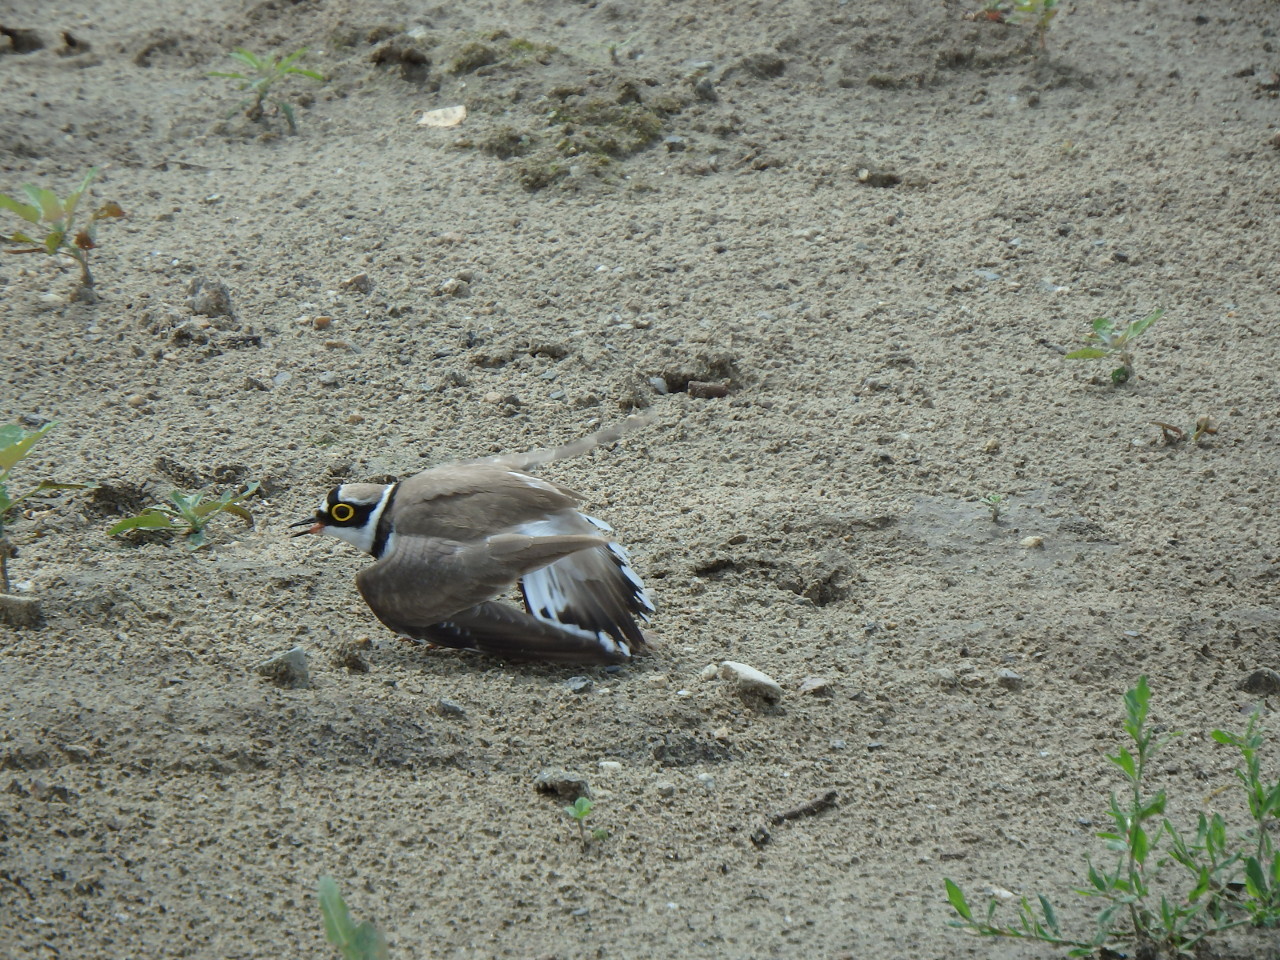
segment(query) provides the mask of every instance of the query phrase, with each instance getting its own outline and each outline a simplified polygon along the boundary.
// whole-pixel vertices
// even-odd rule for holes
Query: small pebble
[[[339,383],[339,378],[336,372],[332,371],[324,371],[319,374],[318,381],[322,386],[331,387],[335,386]]]
[[[814,676],[804,677],[798,687],[798,692],[803,695],[830,696],[832,689],[830,681],[825,678]]]
[[[535,777],[534,786],[538,792],[553,794],[560,798],[571,802],[581,797],[590,797],[591,793],[588,781],[584,777],[569,772],[561,768],[545,768]]]
[[[719,665],[715,664],[708,664],[701,669],[698,676],[700,680],[705,681],[713,679],[719,674],[720,670]]]
[[[715,789],[716,783],[714,776],[705,772],[697,774],[695,778],[699,784],[707,790],[710,791]]]
[[[127,405],[133,408],[140,408],[145,406],[149,402],[145,396],[139,394],[135,394],[128,397],[126,400]]]
[[[1042,549],[1044,545],[1044,541],[1042,537],[1038,536],[1029,536],[1022,539],[1019,545],[1025,549]]]
[[[755,668],[743,663],[734,661],[723,661],[720,666],[720,676],[735,683],[739,693],[745,697],[757,697],[769,702],[776,702],[782,699],[783,693],[782,687],[771,677]]]
[[[279,686],[295,688],[304,688],[309,686],[309,672],[305,650],[299,645],[289,650],[271,657],[256,666],[257,672]]]
[[[456,702],[445,698],[440,698],[435,705],[435,712],[442,717],[465,717],[466,713],[464,708]]]
[[[1024,685],[1024,679],[1016,672],[1007,668],[1002,668],[997,673],[997,683],[1006,689],[1013,691],[1020,690]]]
[[[1260,695],[1271,695],[1280,694],[1280,673],[1274,670],[1266,668],[1262,668],[1252,672],[1238,684],[1238,689],[1248,693]]]
[[[622,772],[622,765],[619,761],[606,760],[598,761],[598,767],[602,773],[609,774],[615,774]]]
[[[594,681],[590,678],[585,676],[574,676],[565,680],[563,685],[572,693],[579,695],[584,694],[590,691],[594,685]]]
[[[653,786],[659,796],[666,798],[672,797],[676,793],[676,788],[675,784],[669,781],[660,781]]]
[[[324,330],[329,328],[332,323],[332,317],[325,315],[318,315],[311,318],[311,323],[315,330]]]

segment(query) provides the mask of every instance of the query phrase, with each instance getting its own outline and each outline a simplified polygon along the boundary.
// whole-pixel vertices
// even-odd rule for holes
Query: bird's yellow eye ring
[[[354,507],[346,503],[338,503],[331,506],[329,512],[331,518],[335,521],[341,523],[348,522],[354,517],[356,512]]]

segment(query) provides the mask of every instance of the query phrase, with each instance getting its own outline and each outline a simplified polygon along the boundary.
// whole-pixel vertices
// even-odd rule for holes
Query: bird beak
[[[313,518],[309,518],[290,525],[291,528],[304,527],[308,528],[290,534],[290,537],[297,537],[309,534],[320,534],[323,525]]]

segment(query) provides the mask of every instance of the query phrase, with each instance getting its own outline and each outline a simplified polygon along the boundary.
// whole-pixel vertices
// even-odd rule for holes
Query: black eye
[[[355,508],[347,503],[340,502],[333,505],[329,508],[329,515],[335,522],[342,523],[348,522],[353,519],[356,513]]]

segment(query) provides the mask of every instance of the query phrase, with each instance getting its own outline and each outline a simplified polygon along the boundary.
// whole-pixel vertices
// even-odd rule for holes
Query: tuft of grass
[[[77,483],[68,483],[45,480],[21,494],[11,494],[9,484],[11,472],[26,457],[37,442],[55,427],[56,423],[51,422],[35,431],[27,431],[17,424],[0,425],[0,585],[3,593],[9,593],[11,588],[6,561],[17,554],[8,538],[8,526],[17,515],[20,504],[29,498],[46,491],[54,490],[87,489],[92,485]]]
[[[389,952],[385,939],[369,920],[355,924],[334,880],[326,875],[318,879],[317,889],[326,935],[329,941],[338,947],[344,960],[388,960]]]
[[[159,504],[147,508],[135,516],[119,521],[106,532],[110,537],[137,529],[165,531],[185,534],[189,549],[194,551],[207,545],[209,541],[205,527],[220,513],[229,513],[240,518],[249,526],[253,525],[252,513],[239,502],[255,494],[261,483],[254,480],[240,492],[226,491],[218,497],[206,501],[203,493],[185,494],[178,490],[172,491],[170,498],[173,505]]]
[[[1280,843],[1272,836],[1280,822],[1280,780],[1269,781],[1263,776],[1259,754],[1264,739],[1258,731],[1259,713],[1253,713],[1243,734],[1213,730],[1215,741],[1236,748],[1244,762],[1235,772],[1246,794],[1252,825],[1233,835],[1221,814],[1199,815],[1194,833],[1181,831],[1165,817],[1166,791],[1150,789],[1145,778],[1155,755],[1178,734],[1159,736],[1149,724],[1150,692],[1145,675],[1124,695],[1126,744],[1106,757],[1124,776],[1127,788],[1119,795],[1112,793],[1108,812],[1113,828],[1097,834],[1114,858],[1110,867],[1086,859],[1088,886],[1077,893],[1102,900],[1091,935],[1065,934],[1051,901],[1038,893],[1034,905],[1026,895],[1019,900],[1015,923],[996,922],[998,899],[991,897],[983,914],[976,914],[959,885],[944,877],[947,898],[960,919],[950,924],[981,936],[1037,941],[1067,949],[1069,957],[1120,955],[1131,947],[1137,956],[1191,955],[1208,937],[1245,924],[1266,927],[1280,926]]]
[[[979,502],[990,509],[991,519],[993,523],[998,523],[1000,518],[1003,507],[1004,498],[1001,494],[995,493],[991,493],[979,499]]]
[[[1118,386],[1129,381],[1133,375],[1133,345],[1164,313],[1164,309],[1158,309],[1143,319],[1119,325],[1112,318],[1102,317],[1092,320],[1092,328],[1086,339],[1097,345],[1079,349],[1066,354],[1066,359],[1117,359],[1121,364],[1111,372],[1112,384]]]
[[[1046,51],[1046,37],[1052,22],[1059,12],[1061,0],[1009,0],[1010,12],[1008,18],[1013,23],[1031,23],[1040,51]]]
[[[242,101],[226,115],[228,119],[243,110],[247,118],[253,121],[260,121],[264,115],[264,104],[273,105],[285,118],[291,133],[296,133],[296,121],[292,104],[271,92],[273,85],[291,75],[299,75],[318,82],[324,82],[326,78],[318,72],[297,66],[296,62],[307,53],[305,47],[280,59],[273,56],[260,57],[245,48],[237,48],[227,56],[243,65],[248,72],[209,72],[208,76],[240,81],[236,89],[249,91],[250,96]]]
[[[98,166],[89,170],[80,183],[65,199],[60,199],[53,190],[26,183],[22,188],[29,202],[23,202],[7,194],[0,194],[0,207],[13,213],[38,229],[34,235],[24,230],[0,236],[0,242],[24,245],[3,251],[10,254],[43,254],[54,257],[67,257],[80,267],[80,284],[72,299],[94,300],[94,279],[89,267],[90,251],[96,248],[97,223],[101,220],[126,216],[119,205],[113,202],[104,203],[77,228],[76,213],[82,197],[99,171]]]

